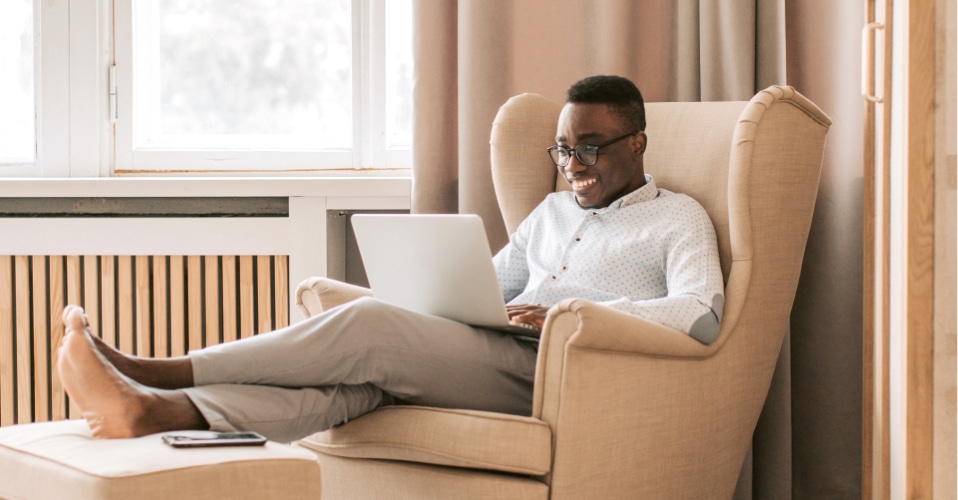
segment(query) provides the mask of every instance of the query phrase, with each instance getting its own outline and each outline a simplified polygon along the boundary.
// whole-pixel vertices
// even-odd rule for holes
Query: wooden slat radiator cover
[[[88,256],[9,256],[0,256],[0,425],[80,417],[79,413],[71,407],[56,373],[57,349],[64,330],[60,315],[66,304],[79,304],[86,309],[93,331],[107,342],[128,353],[144,356],[163,357],[182,355],[192,350],[273,330],[287,325],[289,320],[288,256]]]

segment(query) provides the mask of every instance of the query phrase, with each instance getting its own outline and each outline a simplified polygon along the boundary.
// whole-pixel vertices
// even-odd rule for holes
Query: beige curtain
[[[825,97],[835,93],[813,94],[825,77],[814,70],[823,63],[840,68],[831,52],[845,50],[821,44],[823,27],[804,25],[827,20],[829,13],[857,3],[796,0],[787,8],[783,0],[416,0],[414,19],[415,81],[413,211],[420,213],[475,213],[482,216],[494,251],[508,240],[495,200],[489,165],[489,132],[498,107],[514,94],[535,91],[561,103],[568,85],[592,74],[619,74],[635,81],[648,101],[745,100],[769,85],[789,83],[814,100],[841,125],[845,120]],[[861,193],[823,183],[792,324],[792,343],[786,339],[766,405],[735,498],[836,498],[854,497],[860,475],[860,380],[861,240],[853,253],[854,237],[842,239],[828,218],[838,216],[845,235],[860,235]],[[848,143],[831,135],[828,154],[860,155],[841,167],[861,177],[860,134]],[[830,287],[837,263],[839,273],[849,278],[848,286],[832,288],[825,294],[836,301],[822,309],[817,306],[822,287]],[[815,345],[843,343],[838,353],[820,352]],[[843,385],[835,388],[829,377],[837,373]],[[832,201],[841,196],[840,210],[834,211]],[[825,396],[829,406],[818,403]]]
[[[864,107],[861,95],[861,31],[865,20],[864,1],[803,0],[786,2],[787,82],[799,89],[832,117],[818,198],[792,318],[791,373],[793,444],[793,489],[796,498],[861,498],[862,292],[863,235],[862,216]]]

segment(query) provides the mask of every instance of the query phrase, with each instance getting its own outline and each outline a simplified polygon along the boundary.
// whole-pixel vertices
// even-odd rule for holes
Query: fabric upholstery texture
[[[230,498],[235,499],[319,499],[321,494],[321,478],[318,465],[311,454],[297,448],[270,442],[262,447],[232,447],[175,449],[163,443],[159,434],[132,439],[93,439],[85,420],[69,420],[11,426],[0,429],[0,498],[21,499],[165,499],[177,498],[206,499]]]
[[[549,496],[549,487],[539,480],[526,476],[455,467],[446,467],[402,461],[349,458],[318,452],[317,457],[323,473],[323,499],[376,500],[448,500],[452,499],[485,500],[519,499],[526,500],[547,500]],[[582,497],[587,499],[603,497]]]
[[[551,461],[547,471],[532,477],[547,486],[551,499],[612,498],[730,498],[749,446],[787,328],[817,193],[825,140],[831,119],[791,87],[772,86],[745,102],[648,103],[647,108],[649,142],[644,167],[660,187],[692,196],[703,205],[715,226],[726,289],[725,313],[717,340],[706,346],[679,332],[581,299],[568,299],[550,309],[541,337],[531,419],[543,421],[551,432]],[[396,498],[408,498],[449,469],[417,464],[459,465],[436,458],[474,439],[465,421],[453,418],[438,419],[419,436],[406,436],[402,447],[416,452],[399,453],[388,447],[396,438],[381,430],[404,425],[398,415],[379,411],[307,440],[319,454],[321,463],[335,462],[335,473],[323,469],[325,485],[347,499],[350,492],[388,488]],[[534,94],[522,94],[502,105],[491,134],[492,173],[503,218],[510,233],[551,190],[568,188],[544,151],[554,141],[555,125],[561,105]],[[300,301],[311,315],[369,291],[321,279],[303,285]],[[389,475],[389,485],[367,475],[369,467],[402,468],[403,474]],[[456,496],[456,490],[437,487],[436,497]],[[375,419],[375,426],[361,430],[363,418]],[[501,475],[489,471],[490,487]]]
[[[551,431],[546,423],[537,419],[495,413],[410,406],[393,406],[384,408],[354,420],[349,424],[300,440],[299,445],[319,452],[346,457],[374,456],[387,459],[526,474],[542,475],[549,471],[551,456]]]

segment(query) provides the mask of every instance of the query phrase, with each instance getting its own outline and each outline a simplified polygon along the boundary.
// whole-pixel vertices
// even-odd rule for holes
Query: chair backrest
[[[658,497],[718,498],[731,495],[766,396],[788,325],[817,194],[825,139],[831,121],[819,108],[791,87],[772,86],[745,102],[647,103],[649,141],[644,166],[659,187],[689,195],[703,205],[715,227],[726,290],[724,314],[718,338],[708,346],[683,338],[672,361],[689,360],[681,369],[693,386],[635,390],[636,381],[656,379],[655,370],[676,364],[660,362],[615,359],[616,380],[581,381],[586,384],[622,385],[602,393],[616,395],[614,404],[565,393],[560,398],[538,388],[544,382],[537,377],[537,397],[533,416],[546,420],[554,427],[553,474],[545,479],[553,486],[552,498],[578,498],[587,490],[576,482],[583,477],[619,478],[615,496],[627,497],[638,492]],[[553,143],[560,104],[534,94],[522,94],[504,103],[494,122],[491,139],[492,176],[506,228],[511,232],[549,192],[568,188],[544,150]],[[662,473],[663,467],[670,467],[668,475],[687,473],[694,475],[677,486],[646,487],[641,482]],[[608,443],[637,442],[638,453],[620,457],[604,457]],[[568,418],[584,406],[603,418]],[[585,359],[600,354],[566,350],[565,357]],[[666,409],[662,415],[648,415],[644,408]],[[596,358],[592,363],[603,367],[610,361]],[[588,423],[602,421],[602,430]]]
[[[646,103],[648,146],[645,156],[645,172],[653,176],[659,187],[691,196],[704,206],[715,227],[724,279],[734,287],[747,285],[744,279],[732,279],[734,261],[751,261],[757,237],[774,253],[789,247],[792,251],[781,260],[791,259],[795,287],[816,197],[825,139],[831,120],[816,105],[790,87],[772,85],[749,101]],[[557,171],[544,149],[554,143],[556,122],[562,105],[537,94],[521,94],[510,99],[501,107],[493,125],[490,143],[492,174],[498,202],[508,233],[515,231],[519,224],[549,193],[570,188]],[[726,290],[726,319],[735,319],[733,307],[741,307],[744,297]],[[805,224],[795,224],[795,217],[804,218]],[[765,212],[763,206],[778,209]],[[725,341],[720,334],[717,345]]]

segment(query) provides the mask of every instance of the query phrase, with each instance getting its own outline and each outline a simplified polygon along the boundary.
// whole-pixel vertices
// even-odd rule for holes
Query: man
[[[67,332],[62,343],[58,368],[63,384],[97,437],[124,438],[177,429],[255,430],[276,441],[291,441],[350,420],[384,405],[401,403],[530,414],[537,346],[534,341],[441,318],[421,315],[366,297],[271,333],[193,352],[187,356],[169,359],[136,358],[120,353],[89,332],[82,309],[69,305],[63,313]],[[633,83],[621,77],[596,76],[572,85],[557,125],[556,145],[547,150],[573,191],[550,195],[522,224],[494,260],[512,320],[542,326],[548,307],[565,298],[580,297],[635,314],[688,333],[706,343],[716,336],[722,311],[723,289],[714,231],[705,211],[689,197],[658,189],[644,172],[643,157],[647,143],[643,98]]]

